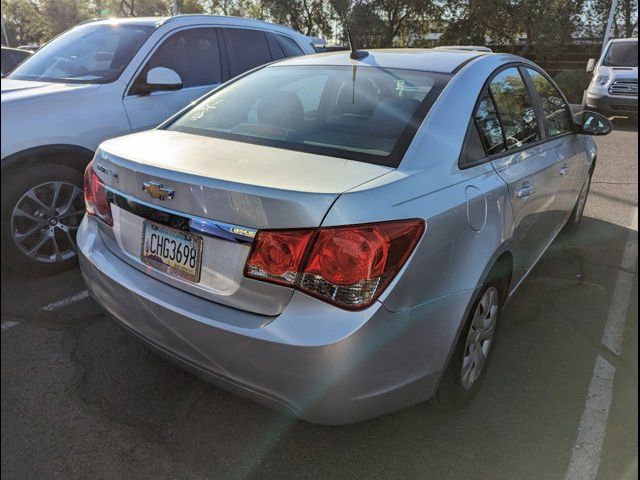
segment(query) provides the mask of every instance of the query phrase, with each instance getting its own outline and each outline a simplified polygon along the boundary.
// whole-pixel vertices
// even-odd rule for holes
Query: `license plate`
[[[201,236],[155,223],[145,221],[143,225],[141,258],[144,263],[171,275],[196,283],[200,280],[202,249],[203,238]]]

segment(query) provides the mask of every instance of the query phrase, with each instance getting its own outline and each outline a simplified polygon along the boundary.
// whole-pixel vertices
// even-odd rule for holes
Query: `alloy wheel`
[[[60,181],[53,181],[41,184],[27,191],[18,201],[13,210],[11,218],[11,232],[12,238],[17,247],[27,256],[39,262],[48,263],[62,262],[76,256],[75,235],[85,211],[84,201],[82,190],[77,186],[71,183]]]

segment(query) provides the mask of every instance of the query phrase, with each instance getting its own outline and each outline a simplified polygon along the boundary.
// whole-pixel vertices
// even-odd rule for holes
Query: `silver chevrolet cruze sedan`
[[[466,50],[381,50],[365,52],[338,52],[290,59],[259,68],[227,83],[153,130],[104,142],[84,174],[87,214],[77,234],[81,269],[92,296],[120,323],[183,367],[234,392],[316,423],[337,424],[358,421],[435,397],[444,406],[461,406],[475,394],[486,369],[502,308],[562,228],[580,223],[598,151],[589,135],[606,134],[612,127],[606,118],[586,112],[577,123],[564,96],[539,66],[517,56]]]

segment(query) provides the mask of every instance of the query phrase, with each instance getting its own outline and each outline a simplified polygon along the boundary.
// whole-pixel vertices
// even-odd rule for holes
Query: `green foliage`
[[[488,43],[513,45],[518,47],[516,53],[526,55],[535,47],[537,52],[552,55],[559,52],[562,46],[570,42],[573,33],[579,30],[583,10],[584,0],[454,0],[447,3],[447,15],[450,19],[444,31],[444,41],[450,43],[470,43],[482,45]]]
[[[604,37],[605,29],[611,6],[611,0],[586,0],[584,14],[584,32],[586,36],[600,38]],[[614,18],[614,37],[632,37],[638,26],[638,0],[620,0]]]
[[[591,79],[591,74],[583,70],[565,70],[557,74],[554,79],[562,91],[571,103],[581,103],[584,90],[586,90]]]
[[[327,36],[331,34],[331,29],[330,22],[332,14],[328,0],[262,0],[261,3],[268,17],[277,23],[287,25],[307,35],[314,36]]]
[[[611,0],[178,0],[180,13],[207,13],[257,18],[289,26],[308,35],[319,36],[346,44],[344,18],[348,21],[353,39],[359,48],[402,46],[433,46],[438,43],[449,44],[501,44],[506,50],[525,55],[536,54],[536,58],[543,63],[560,54],[575,34],[590,38],[602,38]],[[42,43],[82,20],[95,17],[164,16],[172,14],[172,0],[1,0],[3,19],[12,44]],[[638,0],[620,0],[616,15],[615,36],[630,36],[637,27]]]
[[[37,5],[27,0],[2,0],[1,5],[2,14],[9,39],[10,44],[14,46],[25,44],[37,43],[44,37],[47,30],[47,25]]]

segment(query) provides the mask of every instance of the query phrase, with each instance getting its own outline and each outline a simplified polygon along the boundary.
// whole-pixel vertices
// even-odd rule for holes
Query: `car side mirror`
[[[154,67],[149,70],[144,78],[144,81],[140,82],[135,88],[134,93],[139,94],[146,94],[155,91],[173,91],[181,89],[183,86],[182,80],[179,74],[173,70],[165,67]]]
[[[596,59],[594,58],[590,58],[588,61],[586,68],[586,71],[589,72],[593,72],[595,69]]]
[[[598,136],[607,135],[613,130],[613,124],[608,118],[603,115],[596,112],[586,111],[582,113],[582,119],[577,132],[586,135]]]

